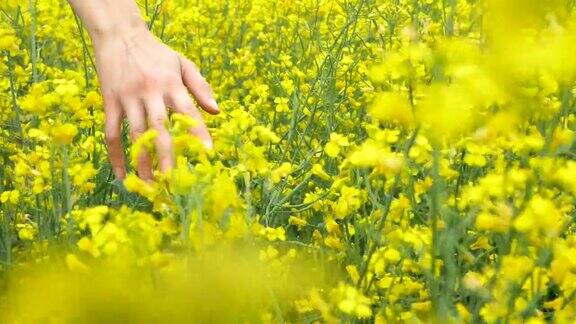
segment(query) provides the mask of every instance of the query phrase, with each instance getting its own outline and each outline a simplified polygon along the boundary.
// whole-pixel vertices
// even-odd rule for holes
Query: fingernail
[[[213,107],[216,111],[220,111],[219,107],[215,99],[210,99],[209,103],[211,107]]]
[[[204,140],[203,141],[204,146],[208,149],[212,149],[213,148],[213,144],[212,140],[206,140],[208,139]]]

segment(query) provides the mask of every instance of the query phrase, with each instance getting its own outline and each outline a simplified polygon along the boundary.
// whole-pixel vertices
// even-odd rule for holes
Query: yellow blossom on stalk
[[[401,93],[391,92],[387,92],[385,93],[381,93],[377,95],[370,109],[370,115],[377,120],[384,122],[396,122],[402,125],[411,125],[413,121],[413,111],[407,96]]]
[[[327,216],[324,221],[325,221],[325,226],[328,233],[333,234],[340,234],[340,227],[338,223],[332,217],[328,216]]]
[[[37,228],[31,224],[27,223],[25,224],[17,224],[16,227],[18,235],[18,237],[22,240],[29,241],[33,241],[37,235]]]
[[[477,229],[497,232],[504,233],[508,231],[510,227],[510,215],[493,215],[489,213],[483,212],[476,216],[476,220],[475,225]]]
[[[325,151],[328,156],[333,158],[337,157],[340,153],[342,147],[348,147],[350,144],[346,136],[336,133],[331,133],[330,138],[328,142],[325,146]]]
[[[288,221],[289,224],[294,225],[300,228],[305,226],[308,225],[307,221],[301,218],[294,216],[290,216],[289,220]]]
[[[3,26],[0,26],[0,50],[4,50],[8,52],[12,55],[14,55],[18,52],[19,48],[20,39],[15,35],[14,30],[7,28],[3,28]]]
[[[464,158],[465,163],[471,166],[481,167],[485,166],[487,162],[486,155],[488,153],[488,149],[486,147],[475,144],[469,143],[471,144],[466,145],[466,154]]]
[[[253,127],[251,132],[251,136],[253,139],[257,139],[266,144],[271,143],[277,143],[281,140],[280,139],[273,131],[266,127],[260,125],[256,125],[258,126]]]
[[[95,207],[89,208],[83,211],[73,211],[73,215],[79,225],[80,229],[88,229],[96,233],[101,227],[105,218],[109,212],[109,208],[106,206],[97,206]]]
[[[477,238],[475,242],[470,245],[470,249],[472,250],[485,249],[489,249],[493,246],[490,243],[490,239],[485,236],[481,236]]]
[[[465,321],[471,321],[472,317],[472,315],[468,309],[461,303],[458,303],[456,306],[459,316]]]
[[[362,294],[362,293],[352,286],[340,283],[335,292],[334,293],[334,298],[339,298],[338,304],[338,308],[343,312],[350,315],[360,318],[367,318],[371,316],[372,312],[370,308],[370,299]]]
[[[392,263],[396,263],[396,262],[400,261],[401,257],[400,252],[393,248],[388,248],[384,253],[384,259]]]
[[[287,94],[291,95],[294,91],[295,85],[294,87],[294,82],[290,79],[285,79],[281,81],[281,85],[284,90],[285,90]]]
[[[576,261],[573,257],[574,253],[576,253],[576,248],[569,246],[564,242],[560,241],[554,243],[553,248],[554,257],[551,266],[551,276],[554,281],[559,284],[564,285],[571,279],[571,275],[576,271]]]
[[[157,131],[153,129],[149,129],[137,138],[134,141],[131,147],[130,156],[130,160],[133,165],[137,165],[139,157],[145,152],[152,152],[154,145],[154,141],[158,135]]]
[[[574,131],[569,129],[565,129],[559,128],[554,131],[552,139],[551,147],[554,151],[560,148],[569,146],[573,143],[574,139]]]
[[[331,177],[324,169],[320,164],[317,163],[313,165],[311,170],[312,174],[313,174],[324,180],[329,180]]]
[[[380,173],[387,175],[398,173],[402,168],[404,164],[404,159],[401,153],[390,152],[388,148],[382,147],[378,144],[369,140],[364,143],[355,151],[349,156],[349,160],[353,165],[361,167],[373,167]]]
[[[431,310],[431,301],[424,301],[422,302],[418,302],[414,303],[411,305],[411,309],[417,312],[427,312]]]
[[[279,252],[277,249],[270,245],[268,245],[267,248],[260,251],[259,258],[262,261],[269,261],[277,258],[279,254]]]
[[[275,240],[284,241],[286,240],[286,236],[285,231],[283,227],[273,228],[268,227],[264,228],[263,233],[266,238],[271,241],[277,241]]]
[[[466,89],[457,85],[447,86],[448,85],[435,84],[428,89],[423,99],[418,104],[416,108],[416,117],[418,121],[424,125],[425,129],[429,132],[432,139],[439,142],[456,139],[469,129],[475,116],[476,108],[475,104],[470,98]]]
[[[196,127],[198,125],[198,121],[192,117],[191,116],[178,113],[174,113],[170,116],[173,122],[173,129],[177,131],[187,131],[192,128]]]
[[[284,178],[289,175],[292,171],[292,166],[289,162],[285,162],[275,169],[271,171],[271,178],[273,183],[277,183],[283,178]]]
[[[149,184],[140,178],[136,175],[131,173],[127,175],[123,182],[127,190],[131,192],[135,192],[145,197],[150,197],[154,195],[154,188]]]
[[[79,260],[79,259],[76,255],[72,254],[68,254],[65,259],[66,263],[67,266],[70,270],[75,271],[85,272],[89,270],[89,268],[86,264]]]
[[[233,211],[239,208],[240,204],[238,200],[238,192],[235,184],[231,178],[223,173],[217,175],[212,181],[212,186],[206,196],[206,200],[210,207],[208,207],[210,218],[214,220],[218,220],[228,212]],[[278,233],[278,239],[282,237],[281,233]],[[282,231],[284,230],[278,227],[277,231]]]
[[[332,248],[336,250],[342,250],[344,247],[342,242],[340,238],[333,234],[331,235],[329,235],[324,238],[324,244],[328,247]]]
[[[92,107],[97,107],[101,105],[102,105],[102,100],[101,96],[98,92],[94,91],[89,91],[85,96],[83,100],[83,106],[87,108]]]
[[[49,139],[48,135],[43,131],[39,129],[35,128],[33,128],[28,131],[28,136],[31,138],[35,138],[39,140],[40,141],[45,141]]]
[[[289,99],[287,98],[278,97],[274,99],[274,103],[276,104],[275,109],[276,112],[280,113],[289,111],[289,107],[288,102],[289,104]]]
[[[353,212],[354,212],[360,207],[361,201],[360,191],[354,187],[343,186],[340,191],[340,196],[337,202],[333,206],[334,213],[337,219],[344,219],[348,215]]]
[[[300,313],[304,313],[311,312],[314,310],[313,305],[312,306],[308,299],[301,299],[294,301],[296,310]]]
[[[554,237],[558,235],[563,225],[563,217],[553,202],[538,195],[535,195],[529,202],[526,208],[514,221],[514,228],[521,232],[537,232],[541,231],[547,235]]]
[[[243,152],[242,161],[247,170],[254,173],[265,174],[269,172],[269,163],[264,153],[266,147],[257,146],[252,143],[248,143],[243,146],[244,151]]]
[[[501,269],[503,278],[512,281],[519,282],[526,276],[531,272],[534,266],[534,262],[529,257],[525,256],[516,256],[508,255],[503,257]]]
[[[20,199],[20,191],[16,189],[15,190],[5,191],[0,194],[0,202],[3,203],[8,203],[14,205],[18,204],[18,203]]]
[[[63,144],[70,144],[74,138],[78,133],[77,127],[72,124],[66,123],[67,124],[57,125],[51,129],[51,135],[54,140],[58,143]]]
[[[94,244],[92,240],[90,238],[84,237],[77,242],[77,244],[78,248],[83,251],[90,253],[92,256],[96,257],[100,256],[100,252]]]
[[[358,282],[360,276],[357,267],[354,265],[348,265],[347,267],[346,265],[346,270],[351,279],[354,283]]]
[[[392,144],[397,143],[400,138],[401,133],[400,129],[381,129],[373,130],[369,129],[374,125],[367,125],[367,129],[370,133],[369,137],[380,143]]]
[[[190,190],[197,180],[195,176],[191,171],[186,158],[179,156],[176,162],[176,167],[171,169],[168,178],[171,191],[175,194],[183,195],[190,193]]]
[[[95,188],[95,184],[91,181],[97,173],[92,164],[88,163],[84,165],[77,164],[70,168],[69,169],[69,173],[73,178],[73,183],[81,192],[86,193],[91,192]]]

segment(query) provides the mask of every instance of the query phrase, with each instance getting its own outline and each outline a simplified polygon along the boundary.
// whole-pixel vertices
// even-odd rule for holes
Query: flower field
[[[196,1],[176,0],[138,1],[147,24],[158,38],[196,63],[212,87],[223,113],[205,118],[215,143],[211,150],[186,131],[196,122],[175,112],[169,117],[176,164],[166,175],[157,171],[153,182],[142,181],[134,172],[134,161],[142,150],[154,151],[155,131],[148,131],[126,148],[131,171],[123,181],[116,180],[107,157],[102,104],[89,37],[66,2],[57,0],[1,0],[0,17],[0,323],[128,323],[233,322],[522,323],[576,323],[576,145],[576,2],[571,0],[226,0]],[[123,130],[124,143],[129,143],[128,129]]]

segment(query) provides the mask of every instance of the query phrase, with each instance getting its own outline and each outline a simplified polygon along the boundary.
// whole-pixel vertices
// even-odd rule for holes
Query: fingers
[[[146,117],[145,112],[138,101],[132,101],[123,102],[124,109],[130,128],[130,135],[133,142],[146,131]],[[144,180],[152,180],[153,176],[151,159],[149,153],[145,150],[142,151],[137,158],[137,167],[138,175]]]
[[[164,99],[173,106],[174,111],[187,115],[197,120],[198,125],[190,129],[190,133],[198,137],[207,148],[212,148],[212,140],[200,112],[188,92],[192,93],[198,104],[207,112],[213,114],[219,113],[219,109],[210,87],[197,68],[192,62],[180,56],[181,80],[186,87],[175,84],[181,82],[176,73],[168,83],[167,73],[165,78],[152,78],[155,86],[134,88],[123,95],[130,94],[129,98],[120,98],[124,113],[118,107],[108,109],[106,124],[106,132],[110,158],[116,176],[121,179],[126,176],[125,163],[121,142],[121,121],[124,114],[127,119],[130,127],[130,135],[133,142],[149,128],[156,130],[157,134],[155,141],[161,171],[165,173],[173,167],[173,154],[171,138],[165,124],[168,118]],[[137,171],[140,177],[145,180],[153,180],[152,163],[148,150],[144,149],[135,159]],[[158,83],[164,84],[157,88]],[[173,91],[176,86],[177,90]]]
[[[183,57],[180,58],[182,73],[182,78],[184,83],[190,92],[191,92],[198,103],[205,111],[211,114],[219,114],[219,109],[211,88],[199,71],[195,64],[189,60]]]
[[[148,123],[150,127],[158,132],[158,136],[156,138],[156,148],[161,171],[165,174],[173,166],[173,162],[171,138],[167,128],[166,130],[167,112],[162,97],[151,97],[145,101],[145,106],[148,117]]]
[[[110,102],[106,102],[104,109],[105,109],[105,141],[107,146],[109,158],[114,173],[117,179],[122,180],[126,177],[125,161],[121,137],[121,127],[123,115],[123,112],[120,106],[116,100],[110,100]]]
[[[193,101],[188,94],[186,90],[182,88],[171,95],[170,100],[172,104],[174,111],[182,114],[187,115],[195,119],[199,123],[193,127],[189,130],[191,134],[199,138],[206,147],[210,149],[213,147],[212,139],[208,130],[204,122],[200,112],[197,108]]]

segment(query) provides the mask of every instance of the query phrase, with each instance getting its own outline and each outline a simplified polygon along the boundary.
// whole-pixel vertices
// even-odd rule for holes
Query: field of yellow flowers
[[[186,132],[191,121],[174,113],[170,125],[177,161],[175,168],[148,184],[132,173],[121,183],[114,179],[104,145],[102,105],[89,38],[64,0],[1,0],[0,17],[0,323],[319,322],[366,322],[567,323],[576,321],[576,151],[574,133],[576,125],[576,2],[572,0],[222,0],[200,1],[174,0],[138,1],[149,27],[159,39],[196,62],[214,89],[223,113],[207,120],[215,142],[211,151]],[[146,133],[128,148],[127,157],[151,145],[155,133]]]

